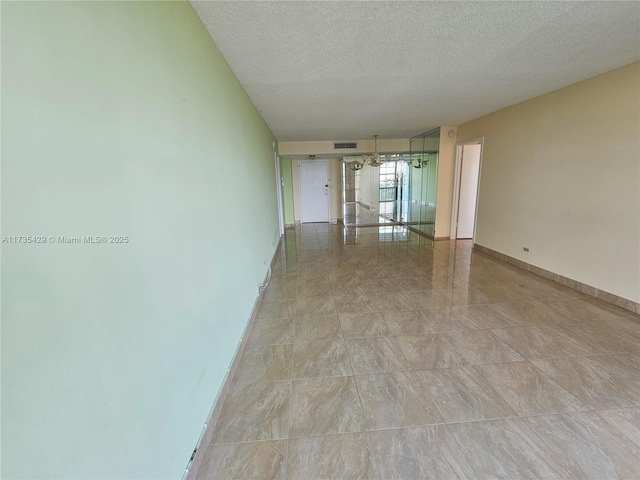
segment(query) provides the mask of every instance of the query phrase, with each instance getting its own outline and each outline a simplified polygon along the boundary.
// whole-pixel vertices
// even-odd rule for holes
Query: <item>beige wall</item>
[[[457,140],[462,141],[483,136],[485,140],[482,164],[476,237],[477,243],[532,264],[636,302],[640,301],[640,64],[635,63],[491,114],[459,126]],[[525,246],[531,248],[529,253],[522,251]]]
[[[358,149],[340,150],[334,150],[334,141],[312,141],[290,142],[279,142],[278,147],[280,156],[297,155],[305,155],[314,154],[319,157],[322,155],[353,155],[374,152],[374,140],[372,139],[354,140],[358,144]],[[409,139],[378,139],[378,152],[409,152]]]
[[[451,139],[447,133],[452,130],[456,133],[457,129],[455,126],[442,126],[440,132],[438,166],[437,195],[435,226],[435,238],[448,238],[450,234],[454,177],[456,144],[457,138],[455,134]]]

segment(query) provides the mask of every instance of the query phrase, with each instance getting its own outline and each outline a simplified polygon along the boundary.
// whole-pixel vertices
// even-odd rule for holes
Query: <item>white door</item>
[[[469,239],[473,238],[475,224],[477,195],[481,144],[463,145],[460,173],[460,188],[458,210],[458,217],[457,221],[458,225],[456,238],[461,239]]]
[[[300,215],[302,223],[317,222],[329,222],[329,205],[328,162],[325,160],[298,161],[299,173],[300,203]]]

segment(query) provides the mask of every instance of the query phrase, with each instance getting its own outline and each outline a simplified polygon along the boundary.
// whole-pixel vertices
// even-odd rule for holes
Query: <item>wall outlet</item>
[[[523,247],[523,249],[525,252],[529,252],[530,251],[528,247]]]

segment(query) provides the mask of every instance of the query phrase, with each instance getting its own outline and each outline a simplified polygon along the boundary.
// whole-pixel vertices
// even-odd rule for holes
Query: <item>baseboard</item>
[[[576,290],[587,295],[594,297],[606,302],[634,313],[640,314],[640,303],[635,302],[597,288],[544,269],[478,244],[474,244],[473,248],[477,252],[485,254],[503,261],[560,284]]]
[[[221,386],[203,430],[192,457],[190,460],[183,476],[183,480],[195,480],[199,469],[204,459],[204,455],[211,441],[214,428],[220,416],[221,411],[229,393],[229,388],[235,376],[242,356],[245,350],[250,332],[255,322],[257,310],[263,294],[261,292],[255,300],[250,317],[243,332],[241,339],[235,352],[226,375]],[[282,244],[282,236],[281,236],[270,264],[273,269],[281,250]]]

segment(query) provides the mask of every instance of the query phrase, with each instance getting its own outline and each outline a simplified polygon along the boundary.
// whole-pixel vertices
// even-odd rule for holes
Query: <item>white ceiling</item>
[[[192,5],[235,74],[279,141],[334,140],[355,140],[379,134],[381,138],[406,138],[440,125],[456,125],[508,106],[633,62],[640,59],[640,3],[635,1],[571,2],[547,1],[520,2],[392,1],[295,1],[291,2],[191,1]]]

